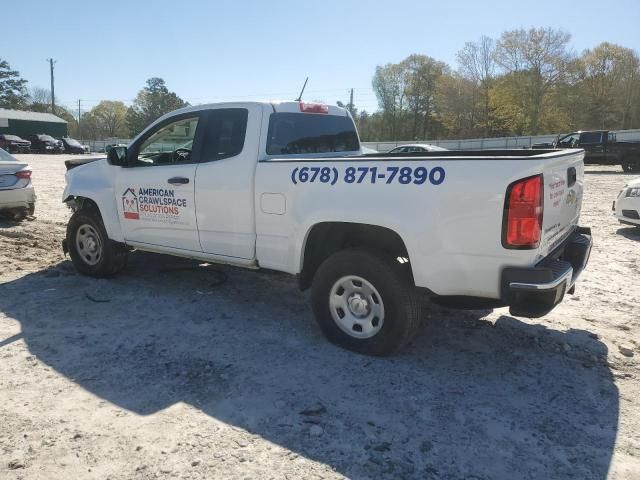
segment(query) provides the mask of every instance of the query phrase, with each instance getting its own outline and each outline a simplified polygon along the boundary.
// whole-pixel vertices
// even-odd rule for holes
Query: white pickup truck
[[[463,308],[510,306],[512,314],[536,318],[547,313],[574,289],[576,279],[587,263],[592,243],[589,228],[578,227],[583,191],[583,150],[441,151],[416,154],[363,154],[355,126],[347,111],[334,106],[296,102],[248,102],[195,106],[172,112],[153,123],[126,147],[114,147],[107,157],[84,165],[69,160],[63,199],[73,210],[63,247],[81,273],[98,277],[112,275],[124,266],[130,248],[246,267],[273,269],[297,275],[302,289],[311,288],[312,307],[322,331],[331,341],[358,352],[380,355],[392,353],[411,339],[421,321],[421,292],[438,301]]]

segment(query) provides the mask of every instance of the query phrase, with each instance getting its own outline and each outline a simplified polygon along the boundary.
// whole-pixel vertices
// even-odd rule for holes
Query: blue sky
[[[399,61],[413,53],[426,54],[455,66],[455,54],[467,40],[475,40],[484,34],[496,38],[503,30],[534,26],[550,26],[564,29],[572,34],[571,47],[578,53],[603,41],[609,41],[640,50],[640,0],[529,1],[505,0],[459,1],[380,1],[316,0],[296,1],[208,1],[204,0],[104,1],[38,1],[21,0],[19,10],[25,21],[4,21],[0,38],[0,58],[4,58],[28,80],[30,86],[49,87],[48,57],[56,59],[56,95],[62,105],[74,106],[80,97],[87,110],[104,98],[131,102],[148,77],[159,76],[165,79],[169,88],[191,103],[248,99],[294,99],[306,76],[310,76],[305,99],[331,102],[348,100],[348,89],[354,87],[356,107],[372,110],[377,106],[370,82],[376,66]]]

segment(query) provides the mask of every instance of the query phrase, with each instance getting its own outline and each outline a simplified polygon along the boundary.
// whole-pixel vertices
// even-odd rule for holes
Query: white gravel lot
[[[18,224],[0,221],[0,479],[165,479],[255,478],[584,479],[639,479],[640,468],[640,230],[620,225],[611,215],[611,203],[628,177],[617,167],[588,166],[582,224],[593,228],[595,243],[589,266],[575,292],[548,316],[537,320],[514,318],[504,309],[465,312],[430,306],[421,333],[408,349],[396,357],[383,359],[358,356],[326,343],[314,321],[304,294],[298,291],[293,278],[271,272],[254,272],[135,252],[125,272],[107,281],[78,276],[60,249],[69,212],[61,203],[65,156],[25,156],[32,166],[38,199],[35,219]]]

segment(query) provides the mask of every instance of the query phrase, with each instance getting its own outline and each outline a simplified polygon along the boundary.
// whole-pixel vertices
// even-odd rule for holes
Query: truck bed
[[[461,294],[486,298],[499,298],[500,271],[507,266],[532,267],[569,236],[577,226],[582,198],[584,150],[579,149],[446,151],[389,154],[385,153],[337,157],[311,158],[302,156],[262,159],[256,173],[256,221],[258,253],[262,266],[296,273],[299,269],[300,259],[288,264],[292,257],[287,252],[300,251],[297,237],[281,238],[280,231],[305,232],[324,219],[348,223],[362,223],[389,228],[404,239],[413,264],[416,285],[427,288],[439,295]],[[501,239],[507,190],[514,181],[543,174],[544,210],[541,244],[537,249],[504,249]],[[281,204],[277,215],[270,214],[273,206],[266,204],[278,198]],[[259,252],[262,244],[269,251]]]

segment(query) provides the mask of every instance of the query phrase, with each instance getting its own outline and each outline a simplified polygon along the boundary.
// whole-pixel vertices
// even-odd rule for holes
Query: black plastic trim
[[[341,163],[366,160],[371,161],[425,161],[443,159],[450,161],[461,161],[476,160],[480,161],[489,159],[496,160],[539,160],[539,155],[551,153],[557,153],[552,158],[558,158],[575,155],[580,152],[573,151],[562,153],[563,149],[515,149],[511,150],[456,150],[438,151],[425,153],[421,152],[411,153],[384,153],[344,156],[334,156],[307,158],[302,157],[290,158],[274,155],[266,159],[259,160],[259,163],[287,163],[320,162],[332,161],[337,163]]]
[[[587,265],[592,245],[591,230],[586,227],[577,227],[571,235],[556,249],[532,268],[520,267],[508,267],[503,270],[501,278],[501,299],[505,304],[510,306],[510,311],[512,315],[535,318],[545,315],[561,302],[565,295],[574,291],[577,278]],[[558,282],[571,271],[571,277],[562,281],[552,288],[524,290],[516,287],[511,284],[531,284],[539,287],[554,281]]]

